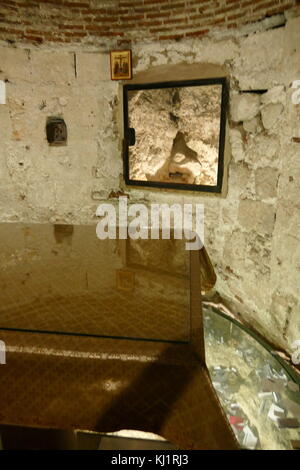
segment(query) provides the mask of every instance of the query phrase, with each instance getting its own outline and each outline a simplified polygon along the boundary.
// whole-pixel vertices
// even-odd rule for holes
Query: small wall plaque
[[[132,63],[131,50],[115,50],[110,52],[110,56],[111,78],[113,80],[127,80],[132,78]]]
[[[61,118],[54,117],[52,118],[48,118],[46,126],[46,130],[47,140],[50,145],[66,145],[67,139],[67,128],[65,123],[63,119]]]

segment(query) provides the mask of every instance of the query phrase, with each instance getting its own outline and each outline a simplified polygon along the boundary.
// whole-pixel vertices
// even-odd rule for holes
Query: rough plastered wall
[[[300,131],[300,105],[292,102],[294,80],[300,80],[300,18],[289,18],[285,27],[245,35],[234,33],[183,40],[179,42],[138,42],[133,47],[134,74],[173,64],[214,64],[227,67],[231,86],[230,134],[232,157],[229,168],[228,193],[226,197],[206,196],[197,193],[125,188],[122,177],[120,118],[121,114],[120,91],[121,85],[110,80],[108,46],[59,45],[55,47],[24,45],[17,47],[3,43],[0,49],[0,79],[6,80],[7,103],[0,106],[0,175],[0,220],[6,222],[88,223],[95,220],[96,207],[101,201],[111,199],[120,189],[129,194],[131,201],[179,203],[189,202],[205,204],[205,241],[218,275],[217,291],[247,320],[265,336],[290,352],[293,340],[300,339],[299,303],[300,267],[300,207],[299,198],[300,182],[299,145]],[[68,145],[61,147],[49,147],[45,134],[46,118],[53,115],[64,117],[68,128]],[[250,90],[269,90],[263,94],[246,92]]]

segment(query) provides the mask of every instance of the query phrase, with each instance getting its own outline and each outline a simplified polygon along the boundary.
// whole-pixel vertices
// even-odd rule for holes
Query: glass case
[[[185,240],[170,239],[148,240],[116,239],[98,240],[95,226],[50,225],[44,224],[0,224],[1,251],[0,256],[0,339],[6,345],[6,364],[0,364],[0,424],[61,429],[79,429],[100,432],[111,432],[123,429],[133,429],[159,434],[181,449],[290,449],[299,446],[300,398],[297,377],[284,368],[273,355],[236,323],[224,317],[214,308],[205,304],[203,320],[201,293],[211,290],[217,278],[205,249],[189,251],[185,250]]]
[[[237,449],[238,445],[211,382],[205,362],[205,358],[201,301],[201,280],[204,287],[215,281],[204,275],[209,264],[205,249],[189,251],[185,250],[185,240],[169,239],[146,240],[118,239],[97,239],[95,226],[1,224],[0,229],[2,243],[0,277],[1,292],[0,323],[1,340],[5,342],[7,351],[7,362],[0,370],[1,379],[0,400],[3,405],[0,414],[0,424],[61,429],[84,429],[92,431],[110,432],[125,428],[157,433],[182,449]]]

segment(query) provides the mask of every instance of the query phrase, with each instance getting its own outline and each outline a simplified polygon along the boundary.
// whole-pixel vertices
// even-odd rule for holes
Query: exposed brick
[[[209,0],[187,0],[185,2],[187,5],[202,4],[200,5],[210,3]]]
[[[144,19],[144,15],[137,15],[133,16],[122,16],[120,19],[123,21],[137,21],[143,19]]]
[[[95,21],[99,21],[99,23],[114,23],[118,22],[118,17],[114,16],[116,17],[101,17],[97,20],[96,18]]]
[[[71,8],[69,7],[76,8],[89,8],[89,3],[78,3],[74,2],[64,1],[63,4],[65,6]]]
[[[39,36],[30,35],[28,34],[24,34],[23,36],[24,38],[34,42],[42,43],[43,41],[43,37]]]
[[[12,21],[8,20],[1,16],[0,17],[0,23],[4,23],[10,25],[22,25],[22,26],[26,25],[30,25],[31,23],[28,21]]]
[[[93,16],[88,17],[89,16],[85,17],[83,22],[82,23],[83,25],[87,25],[91,23],[97,22],[100,21],[96,19],[98,18]],[[67,21],[66,19],[63,21]]]
[[[254,7],[253,6],[253,10],[254,12],[258,10],[263,10],[268,8],[273,7],[279,4],[279,1],[275,1],[273,0],[261,4]]]
[[[211,21],[206,23],[208,25],[217,25],[225,22],[225,17],[221,17],[223,18],[216,18]]]
[[[162,25],[162,22],[160,21],[152,21],[146,22],[147,21],[139,23],[139,26],[150,28],[150,27]]]
[[[240,13],[228,16],[227,19],[230,20],[234,20],[240,18],[244,16],[244,12],[242,12]]]
[[[62,25],[58,25],[59,30],[60,29],[69,30],[83,30],[84,28],[84,26],[82,25],[72,25],[60,24]]]
[[[173,31],[175,29],[172,27],[161,27],[159,28],[151,28],[149,29],[150,33],[156,33],[169,31]]]
[[[281,13],[288,9],[300,7],[300,0],[145,0],[121,0],[117,2],[92,2],[88,0],[0,0],[0,39],[35,43],[48,41],[53,42],[79,42],[83,37],[87,43],[93,44],[93,36],[97,41],[101,38],[116,38],[116,43],[123,40],[125,45],[129,41],[137,41],[149,38],[153,40],[178,40],[183,37],[200,37],[217,27],[231,29],[261,20],[266,17]]]
[[[183,38],[185,36],[182,34],[175,34],[171,35],[163,35],[159,36],[159,40],[178,40]]]
[[[109,26],[105,26],[97,24],[93,25],[88,25],[84,28],[87,30],[92,32],[95,31],[105,31],[110,29]]]
[[[244,1],[242,4],[242,8],[249,6],[252,6],[253,4],[253,0],[246,0],[248,1]]]
[[[17,4],[17,2],[9,0],[6,0],[5,3],[6,5],[11,6],[16,6]]]
[[[186,15],[194,13],[197,13],[197,9],[195,8],[179,8],[175,10],[177,11],[172,12],[171,11],[172,15],[179,15],[183,14]]]
[[[144,8],[146,7],[140,8],[136,8],[135,7],[134,12],[138,14],[139,13],[146,13],[153,12],[153,7],[149,6],[148,7]]]
[[[204,19],[203,15],[201,13],[200,15],[198,14],[196,15],[189,16],[189,18],[192,23],[197,20]],[[209,17],[208,15],[207,17]]]
[[[117,42],[117,46],[125,46],[129,48],[131,45],[132,41],[129,39],[130,40],[126,39],[119,39]]]
[[[81,14],[85,15],[89,14],[88,15],[92,14],[95,15],[101,14],[105,14],[107,13],[107,9],[106,8],[104,9],[93,9],[89,8],[88,10],[85,9],[80,11]]]
[[[160,11],[153,13],[154,12],[150,13],[147,13],[146,17],[149,18],[161,18],[168,17],[172,14],[169,12],[161,12]]]
[[[34,29],[26,29],[26,34],[39,35],[41,35],[41,37],[44,33],[44,31],[42,31]]]
[[[25,1],[18,3],[18,7],[34,8],[38,8],[38,3],[32,3]]]
[[[102,37],[111,37],[124,36],[124,32],[115,32],[107,31],[106,32],[98,33],[95,34]]]
[[[282,13],[286,10],[286,6],[283,6],[275,8],[268,10],[266,11],[268,12],[266,12],[268,16],[271,16],[276,15]]]
[[[50,42],[62,43],[60,42],[64,43],[68,43],[78,40],[80,41],[80,38],[76,39],[78,38],[62,38],[56,37],[52,37],[48,39],[46,40]]]
[[[151,4],[155,5],[160,4],[164,4],[168,3],[168,0],[144,0],[144,4],[147,5]]]
[[[174,19],[169,19],[164,21],[163,23],[166,24],[172,24],[183,23],[187,23],[187,19],[185,18],[178,18]]]
[[[56,6],[62,6],[62,2],[63,4],[62,0],[39,0],[39,3],[54,4]]]
[[[125,23],[121,25],[122,29],[134,29],[136,26],[136,24],[134,23]]]
[[[170,4],[161,6],[161,9],[164,10],[172,10],[173,12],[177,10],[179,8],[183,8],[185,7],[185,3],[178,3],[174,4]]]
[[[234,6],[230,6],[223,8],[217,9],[215,10],[215,14],[226,13],[231,11],[236,10],[236,5],[232,5]]]
[[[86,36],[86,32],[80,32],[75,31],[71,32],[66,32],[63,34],[67,37],[82,37]]]
[[[186,38],[187,37],[191,37],[202,36],[208,33],[209,31],[209,29],[204,29],[204,30],[189,32],[185,33]]]
[[[19,9],[16,7],[4,5],[1,5],[1,8],[7,9],[9,14],[11,12],[13,11],[17,13],[19,12]]]
[[[22,31],[21,31],[17,29],[9,28],[5,27],[1,27],[0,30],[4,31],[5,33],[14,34],[22,34]]]
[[[138,0],[136,1],[129,1],[131,2],[127,1],[120,1],[119,3],[120,7],[132,7],[138,5],[136,6],[141,5],[143,5],[143,0]]]

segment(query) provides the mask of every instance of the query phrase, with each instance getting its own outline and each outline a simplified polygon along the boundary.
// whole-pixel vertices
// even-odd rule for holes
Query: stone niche
[[[227,100],[227,82],[225,78],[220,79],[167,82],[143,85],[130,85],[124,87],[125,124],[128,147],[126,153],[128,172],[125,176],[129,184],[158,185],[167,187],[217,192],[221,192],[223,173],[224,140]],[[135,136],[134,141],[128,141],[128,131],[134,132]]]
[[[125,167],[125,180],[128,185],[137,185],[181,189],[198,190],[209,193],[226,193],[227,178],[226,169],[229,157],[226,127],[226,120],[228,97],[226,68],[208,64],[199,66],[195,65],[175,65],[158,67],[153,70],[137,74],[131,84],[124,87],[123,99],[124,107]],[[176,76],[176,82],[170,79]],[[134,130],[134,136],[129,132]]]

